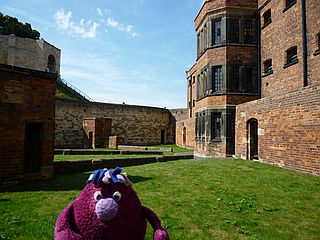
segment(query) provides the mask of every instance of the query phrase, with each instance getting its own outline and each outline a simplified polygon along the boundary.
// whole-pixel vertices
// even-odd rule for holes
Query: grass
[[[128,154],[130,155],[122,154],[116,154],[96,155],[64,155],[58,154],[54,156],[54,161],[58,161],[77,160],[82,160],[96,158],[102,159],[119,158],[125,158],[144,157],[151,157],[155,155],[145,154]],[[164,152],[160,155],[173,155],[177,153],[188,152],[193,151],[192,149],[188,149],[180,147],[174,144],[170,144],[172,145],[167,145],[147,146],[150,147],[158,147],[167,148],[171,148],[174,150],[171,152]],[[104,148],[98,148],[94,150],[114,150],[116,149]]]
[[[209,240],[218,239],[319,239],[320,233],[320,178],[283,169],[259,163],[239,160],[209,160],[195,159],[143,165],[125,168],[143,204],[154,210],[161,219],[163,224],[167,229],[172,239],[184,240],[193,239]],[[84,185],[89,173],[77,173],[79,174],[59,175],[51,180],[24,183],[12,188],[0,192],[0,239],[52,239],[55,220],[60,211],[79,194]],[[151,239],[151,230],[149,226],[146,239]]]

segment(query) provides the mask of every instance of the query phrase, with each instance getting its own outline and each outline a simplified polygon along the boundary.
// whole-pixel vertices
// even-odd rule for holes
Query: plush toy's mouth
[[[117,215],[118,211],[118,205],[116,201],[112,198],[101,198],[96,204],[95,211],[98,218],[103,221],[108,221],[112,219]]]

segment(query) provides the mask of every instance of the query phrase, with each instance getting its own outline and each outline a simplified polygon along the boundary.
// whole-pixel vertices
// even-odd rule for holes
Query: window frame
[[[218,93],[222,92],[223,82],[223,70],[222,65],[218,65],[216,66],[212,66],[212,92],[214,93]],[[216,78],[216,70],[220,69],[218,70],[220,70],[219,78]]]
[[[253,44],[254,42],[254,31],[253,20],[251,19],[245,19],[243,22],[243,43],[246,44]],[[248,37],[252,38],[248,41]],[[249,26],[250,23],[250,27],[248,28],[245,26]]]
[[[299,62],[298,57],[298,51],[297,46],[293,46],[286,50],[286,52],[285,63],[283,67],[286,68],[293,65],[298,63]],[[295,54],[290,53],[293,51],[294,51],[295,49]]]
[[[216,18],[218,19],[213,19],[212,22],[212,41],[211,45],[214,46],[222,43],[222,23],[221,25],[222,21],[221,18]],[[216,32],[216,23],[219,23],[219,27],[217,29],[219,29],[219,35],[217,38]],[[219,39],[219,41],[216,40]]]
[[[227,42],[230,43],[240,43],[240,20],[237,18],[228,18],[227,21]],[[238,23],[234,25],[233,23]],[[236,27],[235,25],[237,25],[237,29]]]
[[[221,141],[222,125],[222,113],[220,112],[211,112],[211,126],[210,132],[211,136],[210,138],[211,142],[219,142]]]
[[[319,55],[320,55],[320,32],[316,35],[316,39],[317,43],[316,41],[317,45],[316,43],[317,47],[317,48],[315,52],[314,51],[314,56]]]
[[[263,18],[263,24],[262,29],[266,27],[270,24],[271,24],[272,20],[272,14],[271,9],[269,9],[265,11],[262,16]],[[270,14],[270,16],[267,20],[266,18],[267,14]]]
[[[283,12],[285,12],[297,3],[297,0],[284,0],[285,2],[285,9],[284,7]]]
[[[273,73],[272,64],[272,59],[268,59],[264,61],[263,64],[263,76],[267,76]],[[268,64],[269,63],[271,64]]]

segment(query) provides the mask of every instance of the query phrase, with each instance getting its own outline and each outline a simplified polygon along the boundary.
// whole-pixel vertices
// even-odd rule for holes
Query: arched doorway
[[[183,147],[186,147],[186,127],[184,127],[182,132],[182,136],[183,144],[182,142]]]
[[[258,159],[258,120],[253,118],[247,121],[247,159],[249,160]]]
[[[48,61],[47,66],[48,71],[51,72],[55,73],[56,69],[56,63],[55,58],[51,53],[48,57]]]

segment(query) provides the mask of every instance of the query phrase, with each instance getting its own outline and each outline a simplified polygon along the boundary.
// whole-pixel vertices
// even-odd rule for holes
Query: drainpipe
[[[257,21],[258,25],[257,34],[257,49],[258,47],[257,59],[258,67],[257,65],[258,81],[258,97],[260,100],[261,96],[261,87],[262,89],[261,82],[261,25],[260,10],[258,10],[257,13]]]
[[[308,71],[307,46],[307,36],[306,17],[306,1],[304,0],[301,1],[302,11],[302,35],[303,53],[303,72],[304,86],[308,86]]]

